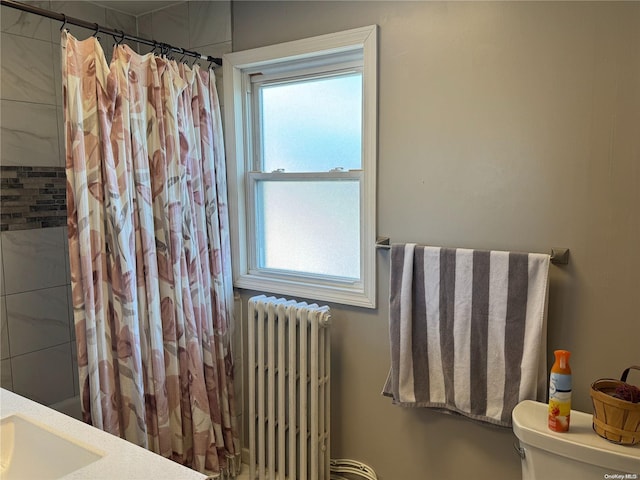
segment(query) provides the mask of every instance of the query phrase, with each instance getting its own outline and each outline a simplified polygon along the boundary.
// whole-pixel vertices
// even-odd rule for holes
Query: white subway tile
[[[14,392],[40,403],[47,405],[66,399],[74,395],[74,389],[71,371],[71,353],[70,343],[22,355],[11,357],[11,369]]]
[[[70,341],[67,286],[63,286],[38,290],[6,296],[6,308],[9,331],[9,340],[12,356],[20,355],[47,348]]]
[[[60,46],[55,43],[52,47],[53,69],[53,74],[55,87],[54,90],[56,101],[56,106],[62,106],[63,99],[62,92],[62,82],[61,51]]]
[[[3,99],[55,105],[56,101],[54,89],[52,50],[52,43],[11,34],[2,33],[1,38],[1,91]]]
[[[153,12],[152,15],[152,37],[151,39],[170,44],[173,46],[186,48],[189,44],[189,31],[188,8],[187,1],[179,4]]]
[[[51,35],[51,25],[52,21],[48,18],[25,12],[11,8],[2,8],[2,13],[0,16],[2,32],[4,32],[41,40],[50,41]],[[26,3],[41,8],[50,9],[50,1],[26,1],[22,0],[22,3]]]
[[[76,337],[75,332],[74,313],[72,299],[71,286],[66,284],[67,303],[68,309],[67,315],[68,315],[69,333],[70,341],[75,342]]]
[[[79,395],[79,377],[78,370],[77,349],[77,345],[75,339],[69,344],[71,345],[72,367],[72,377],[73,383],[74,395]]]
[[[10,359],[2,359],[0,362],[0,387],[10,390],[13,390],[12,374],[11,367],[11,363]]]
[[[77,18],[104,26],[106,21],[106,9],[87,1],[63,1],[53,0],[51,3],[52,10],[63,13],[68,16]],[[75,37],[82,40],[93,35],[93,31],[75,25],[67,24],[65,28]],[[52,31],[51,41],[56,45],[60,44],[61,33],[60,32],[61,22],[55,22]],[[102,37],[103,33],[98,35]]]
[[[131,15],[107,8],[105,11],[105,26],[106,26],[115,30],[119,30],[129,34],[136,34],[136,16]]]
[[[59,157],[58,166],[62,168],[66,168],[66,149],[65,132],[64,113],[62,105],[56,108],[56,113],[58,141]]]
[[[7,319],[5,303],[5,297],[3,294],[0,298],[0,335],[1,339],[0,352],[0,358],[5,359],[10,357],[9,338],[8,326]]]
[[[5,290],[4,271],[4,265],[2,253],[2,234],[0,231],[0,295],[5,295]]]
[[[44,288],[66,285],[66,278],[63,227],[3,232],[2,239],[3,258],[5,279],[5,290],[7,294],[19,293]]]
[[[2,141],[1,146],[2,164],[16,166],[37,166],[56,167],[60,165],[57,112],[55,106],[42,104],[17,101],[2,100],[0,126]]]
[[[231,6],[230,1],[211,1],[207,2],[188,2],[189,14],[189,29],[190,41],[189,45],[192,49],[200,51],[197,47],[231,41]]]

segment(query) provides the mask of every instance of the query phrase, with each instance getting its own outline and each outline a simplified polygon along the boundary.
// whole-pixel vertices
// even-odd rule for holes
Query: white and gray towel
[[[393,404],[414,407],[429,407],[501,426],[511,426],[511,412],[518,402],[527,399],[544,401],[546,397],[546,308],[547,302],[549,255],[418,246],[414,244],[393,244],[391,252],[390,321],[391,369],[382,393],[393,398]]]

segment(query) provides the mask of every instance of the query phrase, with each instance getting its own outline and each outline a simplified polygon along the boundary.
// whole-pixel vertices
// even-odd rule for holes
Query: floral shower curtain
[[[240,445],[235,420],[230,332],[233,302],[224,158],[219,106],[214,73],[149,54],[140,56],[124,44],[116,47],[109,65],[96,38],[79,41],[65,30],[62,41],[69,249],[81,395],[84,421],[208,475],[234,476],[239,468]]]

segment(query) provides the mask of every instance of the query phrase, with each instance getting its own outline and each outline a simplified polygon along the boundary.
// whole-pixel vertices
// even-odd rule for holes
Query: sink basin
[[[94,462],[102,458],[101,454],[89,449],[60,432],[39,425],[20,415],[12,415],[0,420],[0,480],[51,479],[57,479]]]

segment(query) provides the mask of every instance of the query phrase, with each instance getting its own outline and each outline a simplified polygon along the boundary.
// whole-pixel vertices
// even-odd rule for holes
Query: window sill
[[[234,287],[295,297],[299,297],[316,301],[322,301],[372,309],[376,307],[375,302],[375,294],[371,292],[366,292],[361,282],[347,282],[319,284],[317,280],[305,282],[304,277],[292,279],[267,275],[251,274],[239,275],[234,281]]]

